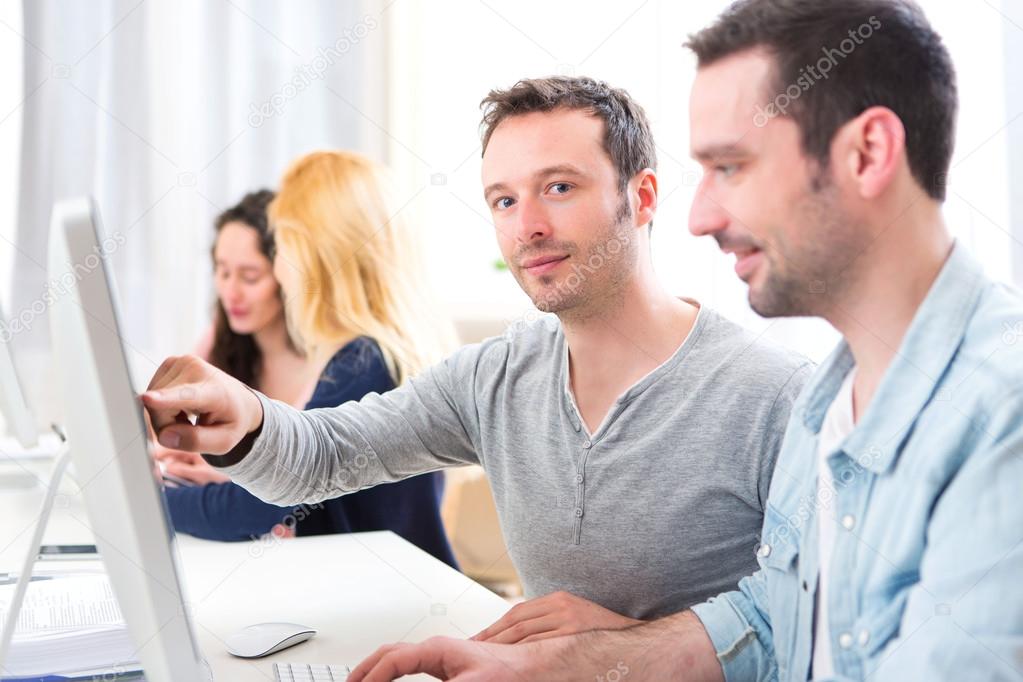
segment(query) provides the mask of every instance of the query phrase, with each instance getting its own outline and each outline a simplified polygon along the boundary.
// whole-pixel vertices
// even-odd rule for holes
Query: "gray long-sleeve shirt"
[[[807,360],[759,338],[703,306],[689,336],[671,358],[632,386],[615,402],[596,433],[588,434],[569,389],[567,346],[559,321],[551,315],[512,328],[508,333],[465,348],[392,391],[333,408],[301,412],[260,395],[264,411],[263,428],[245,459],[224,469],[234,480],[265,501],[286,505],[317,501],[444,467],[480,463],[488,474],[508,549],[529,597],[564,589],[628,616],[645,619],[675,612],[727,590],[757,567],[754,555],[775,460],[793,401],[813,368]]]

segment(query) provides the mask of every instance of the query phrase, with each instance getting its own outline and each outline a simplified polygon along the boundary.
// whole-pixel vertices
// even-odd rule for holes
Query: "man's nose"
[[[689,230],[695,236],[702,236],[713,235],[726,229],[729,223],[729,215],[718,202],[709,195],[707,188],[701,185],[697,191],[690,210],[689,219]]]
[[[527,198],[519,201],[517,216],[518,221],[515,227],[515,235],[518,241],[525,243],[545,239],[551,236],[552,231],[547,211],[539,200]]]

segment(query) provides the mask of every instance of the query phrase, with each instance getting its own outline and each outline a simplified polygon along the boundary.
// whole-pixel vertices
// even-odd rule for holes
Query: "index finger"
[[[362,682],[370,672],[374,670],[379,662],[388,654],[400,648],[412,646],[404,642],[386,645],[380,647],[356,666],[349,674],[348,678],[348,682]]]
[[[520,603],[514,606],[500,618],[492,624],[471,638],[474,641],[486,641],[520,622],[538,617],[546,613],[546,603],[542,596],[525,602]]]
[[[180,374],[183,362],[183,358],[178,356],[172,356],[165,359],[160,365],[152,377],[147,387],[147,391],[162,387],[166,384],[169,376]]]
[[[202,381],[202,383],[187,383],[174,386],[169,386],[156,390],[147,390],[141,397],[143,404],[149,413],[154,431],[158,434],[168,425],[179,421],[178,417],[183,413],[187,415],[201,415],[210,412],[216,404],[216,400],[219,396],[214,385]]]
[[[449,678],[445,676],[445,670],[443,664],[443,653],[438,644],[421,643],[392,650],[381,658],[371,670],[362,679],[366,682],[390,682],[404,676],[419,673],[424,673],[440,679],[446,679],[450,682],[457,682],[465,679],[460,675]]]

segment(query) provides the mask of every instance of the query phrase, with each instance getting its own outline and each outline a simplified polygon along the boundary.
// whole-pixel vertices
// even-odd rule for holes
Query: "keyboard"
[[[312,664],[296,663],[274,663],[275,682],[334,682],[346,680],[350,671],[349,667],[345,665]]]

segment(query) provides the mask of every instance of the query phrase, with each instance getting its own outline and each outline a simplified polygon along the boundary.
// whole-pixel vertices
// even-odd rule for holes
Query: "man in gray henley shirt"
[[[301,412],[257,394],[195,358],[170,358],[157,372],[144,399],[162,444],[208,453],[207,459],[261,499],[280,505],[313,502],[446,467],[480,463],[488,475],[508,549],[530,598],[563,591],[575,596],[557,603],[521,604],[481,636],[492,641],[516,641],[598,627],[612,627],[674,613],[729,589],[757,567],[754,554],[775,459],[792,404],[811,369],[808,360],[770,344],[698,303],[669,296],[653,277],[648,235],[658,199],[653,140],[643,112],[624,92],[586,78],[556,78],[526,81],[487,97],[483,178],[500,245],[514,275],[539,308],[556,314],[512,326],[507,334],[465,348],[392,391],[333,408]],[[181,410],[201,415],[198,428],[179,422]]]

